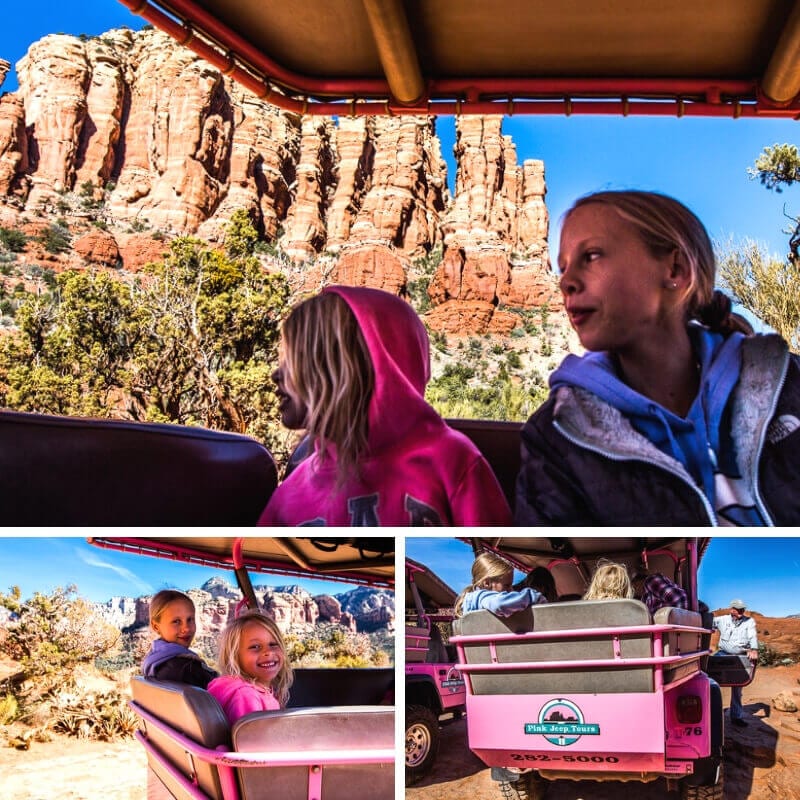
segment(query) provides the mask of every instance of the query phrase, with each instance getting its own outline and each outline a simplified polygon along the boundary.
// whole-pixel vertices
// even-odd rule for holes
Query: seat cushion
[[[394,744],[394,709],[389,707],[342,706],[338,707],[290,709],[250,714],[237,721],[233,728],[234,749],[238,752],[269,752],[342,751],[355,755],[360,750],[379,748],[392,748]],[[374,800],[394,800],[394,769],[392,764],[344,764],[322,767],[322,796],[323,800],[354,800],[359,797]],[[239,771],[243,800],[308,800],[309,767],[304,766],[243,768]]]

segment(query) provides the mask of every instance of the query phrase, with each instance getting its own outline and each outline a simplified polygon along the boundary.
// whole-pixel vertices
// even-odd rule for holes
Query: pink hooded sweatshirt
[[[207,687],[208,692],[214,696],[219,703],[231,725],[244,715],[257,711],[272,710],[280,710],[280,704],[270,690],[238,676],[224,675],[212,680]]]
[[[511,512],[496,477],[476,446],[464,435],[449,427],[423,397],[430,374],[428,333],[413,308],[401,298],[381,290],[331,285],[322,291],[337,293],[346,301],[356,317],[370,353],[376,381],[369,407],[368,452],[360,463],[361,476],[335,490],[336,466],[331,458],[322,466],[315,452],[300,464],[273,493],[258,525],[397,526],[478,526],[511,524]]]

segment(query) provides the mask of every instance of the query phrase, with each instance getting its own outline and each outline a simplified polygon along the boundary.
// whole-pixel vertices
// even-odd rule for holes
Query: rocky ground
[[[795,696],[795,701],[800,703],[800,665],[759,668],[753,683],[744,690],[743,700],[751,721],[746,728],[733,727],[726,721],[725,765],[725,800],[800,800],[800,725],[797,712],[782,712],[773,707],[773,698],[782,692]],[[406,790],[406,800],[501,800],[496,784],[491,780],[488,768],[466,748],[466,721],[458,721],[444,728],[439,757],[432,773],[423,780]],[[609,782],[605,783],[559,781],[549,785],[545,800],[679,800],[680,791],[668,787],[664,780],[649,784]],[[723,690],[723,700],[727,708],[729,700],[729,690]]]

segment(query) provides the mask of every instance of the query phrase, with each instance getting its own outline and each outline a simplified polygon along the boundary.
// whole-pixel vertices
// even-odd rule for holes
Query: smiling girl
[[[219,664],[221,675],[209,684],[208,690],[219,702],[231,725],[242,716],[252,712],[266,710],[277,710],[285,706],[293,679],[293,671],[286,657],[285,643],[275,621],[259,612],[246,612],[229,623],[221,634],[220,641]]]
[[[157,635],[143,661],[142,670],[144,677],[151,679],[176,681],[191,684],[205,689],[217,673],[208,667],[197,653],[189,649],[196,633],[195,606],[190,597],[180,591],[169,589],[156,593],[150,601],[149,614],[151,628]]]
[[[731,312],[730,300],[715,289],[715,257],[706,229],[689,209],[671,197],[642,191],[608,191],[583,197],[566,213],[562,228],[559,254],[560,286],[569,319],[588,353],[582,357],[569,355],[550,379],[551,397],[527,422],[523,431],[523,461],[517,484],[516,524],[601,525],[793,525],[800,520],[800,365],[783,340],[775,335],[755,335],[744,320]]]

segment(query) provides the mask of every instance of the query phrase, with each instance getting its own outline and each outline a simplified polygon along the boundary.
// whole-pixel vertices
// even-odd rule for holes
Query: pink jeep
[[[406,733],[405,740],[406,784],[411,784],[431,769],[437,755],[441,725],[460,718],[464,712],[466,691],[464,679],[455,667],[456,655],[455,646],[444,643],[452,621],[452,610],[457,594],[424,565],[406,558],[406,645],[405,649]]]
[[[722,778],[723,715],[720,685],[707,671],[711,616],[697,600],[697,569],[708,539],[579,538],[561,539],[505,537],[470,541],[478,549],[492,549],[526,572],[538,565],[551,570],[559,596],[580,597],[599,557],[607,556],[635,570],[659,572],[686,589],[689,609],[665,607],[651,615],[644,603],[634,599],[594,601],[570,600],[534,606],[505,619],[486,611],[470,612],[453,624],[459,657],[457,668],[467,677],[467,724],[470,749],[490,767],[505,799],[543,798],[547,781],[561,778],[650,781],[660,777],[679,783],[684,800],[723,797]]]
[[[394,797],[394,668],[297,668],[287,709],[249,713],[230,726],[217,700],[205,690],[188,684],[133,677],[131,706],[140,719],[136,737],[147,753],[147,795],[150,800],[350,800],[357,797],[390,800]],[[252,571],[394,587],[394,541],[392,537],[355,538],[259,537],[96,537],[89,541],[100,547],[232,569],[250,608],[258,605],[248,574]]]

